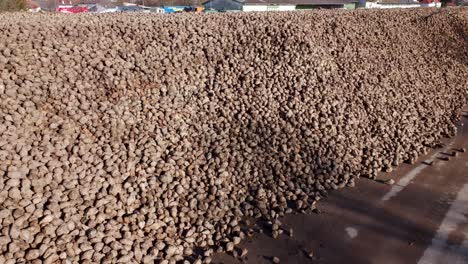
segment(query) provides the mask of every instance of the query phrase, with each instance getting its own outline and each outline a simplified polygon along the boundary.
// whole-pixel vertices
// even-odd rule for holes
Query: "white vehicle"
[[[113,8],[108,8],[98,11],[98,13],[109,13],[118,12],[118,11],[117,7]]]

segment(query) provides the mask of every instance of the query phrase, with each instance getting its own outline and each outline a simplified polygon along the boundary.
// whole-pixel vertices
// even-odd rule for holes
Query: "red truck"
[[[59,6],[56,8],[56,12],[67,13],[74,13],[72,14],[79,13],[87,12],[89,11],[88,7],[84,6]]]

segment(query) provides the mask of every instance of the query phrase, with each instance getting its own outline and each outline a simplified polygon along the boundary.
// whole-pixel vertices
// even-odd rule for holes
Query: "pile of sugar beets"
[[[11,13],[0,16],[0,263],[210,263],[212,251],[239,251],[238,243],[246,234],[240,222],[247,217],[263,218],[274,223],[277,218],[292,211],[305,212],[331,190],[353,185],[357,177],[375,178],[378,171],[388,171],[402,162],[411,162],[446,136],[454,135],[459,112],[467,100],[468,60],[468,9],[424,9],[385,11],[334,11],[233,14],[188,14],[172,15],[140,14],[67,15]],[[195,255],[196,247],[206,251]]]

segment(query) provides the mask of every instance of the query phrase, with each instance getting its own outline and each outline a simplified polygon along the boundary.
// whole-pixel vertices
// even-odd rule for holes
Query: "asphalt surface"
[[[379,178],[382,182],[362,178],[358,180],[355,188],[347,188],[333,192],[318,204],[320,213],[288,215],[280,220],[286,229],[292,228],[294,232],[292,238],[285,233],[274,239],[267,230],[246,239],[240,244],[240,248],[247,248],[249,252],[243,260],[227,254],[218,254],[214,256],[213,263],[273,263],[272,258],[277,257],[281,263],[344,263],[375,264],[415,263],[422,264],[457,264],[468,263],[468,112],[464,111],[456,137],[444,140],[444,147],[434,150],[418,159],[414,165],[403,164],[390,173],[380,173]],[[394,185],[382,183],[388,179],[395,179]],[[466,153],[454,149],[466,148]]]

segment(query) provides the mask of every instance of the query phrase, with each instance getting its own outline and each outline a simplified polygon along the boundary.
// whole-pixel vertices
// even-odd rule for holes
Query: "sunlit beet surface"
[[[468,10],[454,8],[443,10],[430,9],[359,11],[276,12],[241,14],[188,14],[166,15],[136,13],[132,14],[72,15],[11,13],[0,14],[0,263],[17,263],[31,261],[77,263],[173,263],[184,260],[209,263],[212,252],[241,250],[237,244],[246,236],[240,222],[247,217],[263,218],[271,221],[289,212],[306,212],[331,190],[353,185],[357,177],[376,177],[378,171],[388,171],[402,162],[412,162],[444,137],[454,135],[458,112],[467,101],[468,55]]]

